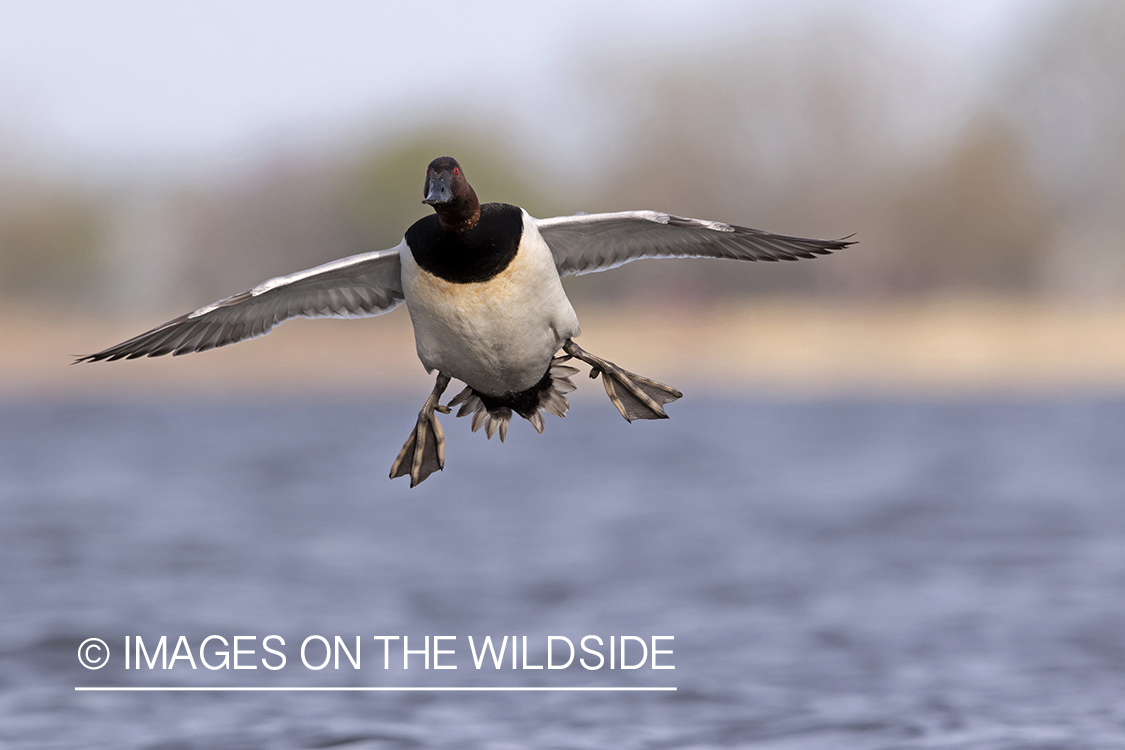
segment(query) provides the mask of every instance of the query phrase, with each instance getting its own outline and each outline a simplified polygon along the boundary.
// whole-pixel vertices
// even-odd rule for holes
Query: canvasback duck
[[[581,333],[577,316],[561,285],[560,277],[607,270],[641,258],[704,257],[756,261],[794,260],[824,255],[853,244],[847,240],[819,240],[784,236],[724,223],[679,217],[654,211],[631,211],[536,219],[519,207],[501,203],[481,204],[457,160],[442,156],[428,164],[422,200],[435,211],[412,225],[396,248],[356,255],[264,282],[253,289],[215,302],[103,351],[79,358],[78,362],[108,361],[204,351],[266,334],[277,324],[294,317],[366,317],[385,313],[405,301],[414,328],[417,353],[427,372],[437,372],[436,384],[419,413],[415,427],[391,467],[391,478],[409,475],[411,488],[444,467],[444,436],[437,415],[459,405],[458,417],[472,414],[471,427],[504,440],[513,412],[528,420],[540,434],[544,429],[543,411],[563,417],[568,409],[566,394],[576,388],[569,378],[579,370],[565,363],[575,358],[591,366],[590,378],[601,376],[609,399],[626,420],[668,418],[662,406],[683,396],[677,389],[626,370],[579,347],[574,340]],[[444,407],[439,401],[453,378],[467,386]]]

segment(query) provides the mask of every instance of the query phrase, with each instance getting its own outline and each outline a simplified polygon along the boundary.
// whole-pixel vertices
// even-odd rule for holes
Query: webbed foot
[[[441,396],[449,385],[451,378],[439,373],[434,389],[419,413],[417,423],[401,449],[390,470],[390,479],[410,475],[410,487],[416,486],[434,472],[444,468],[444,437],[442,429],[434,411],[449,413],[449,408],[442,406],[438,403]]]
[[[611,401],[626,420],[631,422],[636,419],[664,419],[669,418],[662,406],[682,397],[682,393],[675,388],[625,370],[613,363],[587,352],[569,339],[562,348],[567,354],[583,361],[591,366],[590,378],[595,378],[601,374],[605,389]]]

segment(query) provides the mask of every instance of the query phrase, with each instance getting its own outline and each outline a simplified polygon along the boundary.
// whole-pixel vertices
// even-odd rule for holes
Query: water
[[[581,402],[539,436],[521,422],[504,445],[469,433],[467,421],[447,418],[448,468],[413,490],[385,478],[418,404],[245,405],[237,402],[175,405],[7,403],[0,416],[0,746],[19,748],[728,748],[1125,748],[1125,402],[1093,399],[995,403],[709,401],[688,395],[668,422],[627,424],[605,403]],[[466,638],[529,636],[529,664],[544,663],[546,636],[670,635],[672,670],[474,669]],[[257,635],[256,665],[266,634],[286,638],[285,669],[124,668],[124,637],[186,639],[192,648],[209,635]],[[75,693],[74,686],[239,686],[675,686],[677,692],[349,693]],[[388,671],[372,635],[408,635],[415,649],[426,635],[455,635],[454,670],[425,670],[419,655],[405,672],[394,650]],[[311,670],[300,664],[299,643],[312,634],[363,638],[361,668]],[[107,668],[89,672],[76,659],[78,644],[90,636],[105,639],[113,655]]]

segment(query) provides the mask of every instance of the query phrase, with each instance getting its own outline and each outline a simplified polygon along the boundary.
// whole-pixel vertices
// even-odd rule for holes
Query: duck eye
[[[459,174],[459,168],[455,167],[453,171],[454,176]]]

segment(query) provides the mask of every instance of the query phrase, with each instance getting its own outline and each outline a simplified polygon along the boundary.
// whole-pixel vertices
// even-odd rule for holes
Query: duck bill
[[[453,198],[450,182],[450,176],[449,172],[443,172],[439,174],[431,175],[429,182],[429,188],[426,196],[422,202],[428,205],[436,205],[445,204],[451,202]]]

